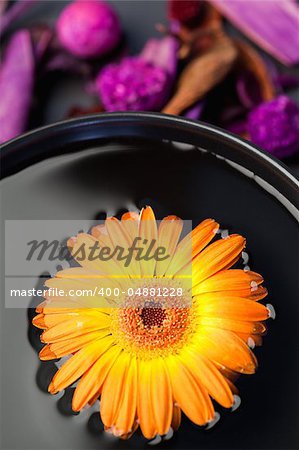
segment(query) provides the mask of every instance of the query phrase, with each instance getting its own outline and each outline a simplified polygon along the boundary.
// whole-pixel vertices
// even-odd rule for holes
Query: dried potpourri
[[[80,58],[94,58],[102,56],[108,53],[118,45],[121,37],[121,27],[120,22],[116,13],[110,5],[104,1],[98,0],[76,0],[64,8],[57,21],[56,28],[58,37],[62,45],[71,53]]]
[[[177,42],[175,38],[171,37],[166,37],[162,39],[149,40],[145,47],[139,56],[123,58],[119,63],[110,64],[102,69],[96,79],[96,86],[101,100],[107,111],[124,111],[128,110],[147,111],[157,111],[161,109],[167,100],[175,78],[177,65]]]
[[[273,100],[266,102],[254,109],[249,113],[247,126],[250,138],[252,141],[278,158],[283,158],[295,154],[299,149],[299,107],[295,102],[285,95],[281,95]]]
[[[270,125],[270,114],[282,125],[288,113],[279,107],[281,100],[273,101],[279,96],[298,85],[298,77],[284,71],[271,60],[258,52],[250,43],[241,38],[237,39],[227,31],[223,19],[228,19],[237,28],[277,59],[287,65],[291,65],[299,61],[299,52],[296,44],[299,22],[299,7],[293,0],[260,2],[217,0],[171,0],[167,1],[168,24],[157,25],[157,29],[164,34],[164,39],[150,38],[139,55],[131,56],[124,44],[122,29],[117,13],[112,4],[99,0],[85,1],[77,0],[70,3],[62,10],[54,27],[35,24],[29,30],[32,42],[34,70],[28,70],[32,75],[24,77],[28,84],[27,95],[20,93],[20,76],[9,77],[11,59],[4,57],[1,66],[1,90],[14,93],[20,107],[11,114],[11,106],[8,94],[2,96],[1,114],[5,119],[5,129],[15,131],[2,133],[1,141],[25,131],[36,81],[41,85],[43,78],[50,72],[62,71],[70,75],[80,76],[87,89],[88,93],[92,93],[91,108],[101,111],[154,110],[207,121],[252,139],[274,154],[283,157],[296,149],[293,144],[284,146],[285,140],[274,134],[279,131],[296,137],[296,121],[289,121],[289,129],[284,125],[275,130]],[[6,2],[1,3],[2,34],[9,54],[10,28],[38,2],[32,1],[12,3]],[[256,117],[260,117],[269,137],[268,144],[256,135]],[[19,55],[20,71],[29,68],[25,53]],[[256,111],[264,110],[270,112],[259,116]],[[282,145],[282,152],[275,147]],[[96,106],[94,93],[98,98]],[[259,20],[264,16],[268,20]]]

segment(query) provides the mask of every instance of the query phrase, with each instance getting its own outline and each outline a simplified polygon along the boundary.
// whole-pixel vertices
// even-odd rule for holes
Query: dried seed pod
[[[191,60],[182,72],[178,82],[177,89],[174,95],[164,108],[162,112],[170,114],[178,115],[191,106],[196,102],[204,97],[211,89],[222,81],[231,70],[238,56],[238,51],[233,41],[223,33],[221,37],[219,37],[216,44],[207,52]]]

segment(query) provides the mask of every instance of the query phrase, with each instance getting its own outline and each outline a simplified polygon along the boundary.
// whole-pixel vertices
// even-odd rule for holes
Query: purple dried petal
[[[243,134],[247,133],[247,124],[246,120],[238,120],[240,121],[235,121],[228,124],[227,123],[226,129],[232,133],[239,135],[245,135]]]
[[[35,56],[36,62],[40,62],[43,57],[49,48],[53,37],[53,30],[47,25],[34,25],[30,30],[31,37],[32,41],[34,54]]]
[[[50,55],[49,58],[43,67],[43,70],[46,72],[56,71],[67,72],[77,75],[85,77],[89,77],[91,75],[92,69],[90,65],[85,61],[79,61],[72,55],[62,50],[61,51],[57,51]]]
[[[205,102],[204,101],[200,101],[194,104],[194,105],[184,112],[183,116],[186,118],[194,120],[199,120],[201,116],[204,106]]]
[[[0,70],[0,91],[2,96],[0,106],[0,142],[4,142],[22,133],[25,129],[31,104],[32,95],[34,83],[34,75],[35,67],[30,34],[27,30],[22,30],[15,33],[9,41]]]
[[[240,102],[245,108],[250,109],[258,105],[262,102],[262,96],[260,90],[259,84],[256,78],[251,72],[247,71],[239,75],[236,81],[236,91]]]
[[[126,111],[128,110],[143,111],[159,110],[165,102],[165,91],[167,90],[168,76],[166,72],[159,67],[153,65],[139,57],[127,57],[117,64],[111,64],[105,67],[99,74],[96,80],[96,86],[102,102],[107,111]]]
[[[0,34],[3,34],[8,29],[11,24],[23,14],[27,12],[36,2],[36,0],[19,0],[10,7],[4,14],[1,18],[1,21]]]
[[[276,86],[280,86],[281,90],[285,90],[296,89],[299,85],[299,76],[294,74],[277,74],[274,78],[274,82]]]
[[[299,75],[291,73],[285,72],[287,73],[281,73],[281,69],[279,69],[277,65],[271,59],[265,55],[263,55],[263,59],[266,66],[267,67],[267,71],[271,78],[275,88],[277,94],[281,94],[285,91],[295,89],[299,86]]]
[[[299,106],[287,96],[281,95],[275,99],[262,104],[248,114],[248,131],[252,141],[278,158],[282,158],[296,153],[299,149]]]
[[[217,0],[211,0],[212,4],[229,20],[238,28],[258,45],[280,61],[288,66],[299,62],[298,30],[299,28],[299,8],[297,3],[292,0],[271,1]]]
[[[114,49],[120,41],[121,35],[121,28],[119,20],[112,6],[103,1],[97,0],[77,0],[66,6],[58,19],[56,28],[59,39],[62,45],[71,53],[78,57],[89,58],[100,57]]]
[[[176,75],[177,69],[177,60],[178,62],[177,54],[179,47],[179,43],[176,38],[171,36],[166,37],[161,39],[149,39],[145,45],[140,55],[141,58],[155,66],[162,68],[169,75],[169,79],[174,80]]]
[[[224,128],[227,128],[229,124],[240,120],[244,118],[243,117],[247,115],[248,111],[243,105],[239,104],[231,103],[227,103],[229,104],[225,104],[223,108],[220,112],[218,116],[218,121],[220,126]]]

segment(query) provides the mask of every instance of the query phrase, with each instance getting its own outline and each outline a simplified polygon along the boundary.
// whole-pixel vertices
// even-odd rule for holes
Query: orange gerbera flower
[[[81,266],[61,271],[45,283],[49,290],[46,300],[37,309],[38,314],[33,321],[34,325],[44,330],[40,339],[46,344],[39,354],[42,361],[72,355],[56,373],[48,389],[53,395],[78,381],[72,404],[74,411],[78,411],[88,404],[93,404],[100,396],[100,413],[105,429],[122,438],[127,438],[140,426],[143,435],[150,440],[180,426],[181,411],[197,425],[207,425],[215,419],[214,400],[228,409],[233,406],[236,389],[233,383],[238,373],[251,374],[255,372],[257,361],[250,347],[261,344],[261,336],[265,331],[264,321],[271,315],[271,308],[258,302],[268,294],[262,285],[263,279],[258,273],[231,268],[239,258],[245,246],[245,238],[236,234],[210,243],[220,227],[212,218],[202,222],[189,234],[180,240],[183,227],[183,221],[175,216],[168,216],[157,225],[152,208],[146,207],[139,213],[125,213],[120,221],[115,218],[106,219],[105,224],[93,228],[90,235],[82,233],[69,241],[73,256],[79,261]],[[133,259],[128,267],[116,257],[106,261],[91,257],[91,249],[83,258],[78,256],[83,243],[90,250],[97,242],[102,246],[129,248],[136,235],[167,250],[167,258]],[[95,294],[91,297],[71,294],[87,288]],[[69,294],[64,297],[58,297],[54,287]],[[121,295],[111,301],[111,291]],[[164,288],[168,294],[163,298]]]

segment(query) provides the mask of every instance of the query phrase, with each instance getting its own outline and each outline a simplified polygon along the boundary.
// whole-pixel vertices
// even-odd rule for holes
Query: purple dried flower
[[[13,35],[8,44],[0,70],[0,90],[1,94],[0,113],[0,142],[4,142],[20,134],[25,130],[32,99],[32,94],[34,83],[34,76],[35,66],[31,40],[29,31],[25,30],[20,30]]]
[[[121,33],[121,29],[119,20],[115,12],[110,5],[103,1],[97,0],[77,0],[68,5],[62,12],[57,22],[56,30],[61,43],[66,49],[77,57],[88,58],[100,57],[114,49],[120,41]]]
[[[299,106],[287,96],[282,95],[272,100],[264,103],[251,111],[248,117],[248,131],[252,141],[275,156],[279,158],[290,156],[299,150]]]
[[[105,107],[108,111],[127,110],[160,110],[167,101],[175,80],[177,67],[177,57],[178,43],[176,39],[172,37],[166,37],[162,39],[150,39],[147,43],[139,56],[124,58],[119,64],[110,64],[100,72],[96,80],[96,88]]]
[[[167,86],[168,77],[165,71],[159,67],[155,66],[139,57],[126,57],[118,64],[110,64],[100,72],[96,80],[96,86],[104,106],[107,111],[113,111],[142,110],[147,111],[160,109],[165,101],[165,90]]]
[[[194,120],[199,120],[201,117],[205,102],[201,100],[197,102],[191,107],[184,112],[183,116],[186,118]]]

